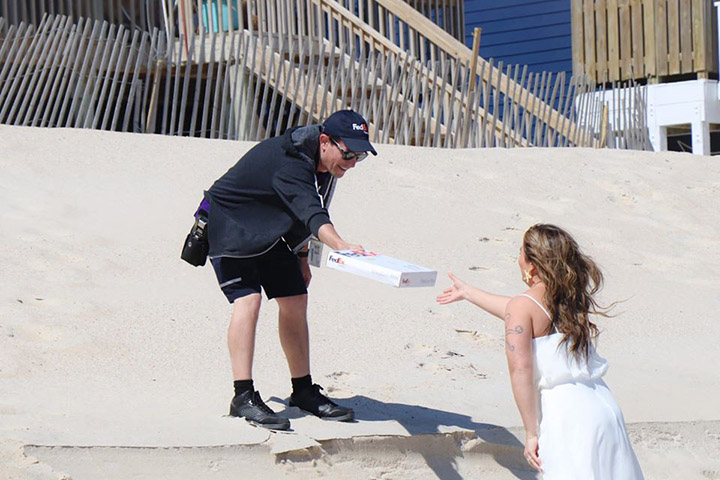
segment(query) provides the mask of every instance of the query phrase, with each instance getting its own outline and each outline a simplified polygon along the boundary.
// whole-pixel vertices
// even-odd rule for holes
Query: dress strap
[[[529,299],[535,303],[546,315],[552,322],[552,317],[546,309],[541,303],[531,296],[526,294],[520,294],[519,296],[525,297]]]

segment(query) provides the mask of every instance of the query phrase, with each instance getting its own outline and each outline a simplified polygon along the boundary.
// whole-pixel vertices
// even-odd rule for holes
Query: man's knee
[[[306,294],[277,298],[278,305],[281,315],[287,315],[296,316],[300,315],[304,316],[306,314],[308,302],[308,295]]]
[[[257,320],[259,314],[261,303],[261,294],[251,294],[237,299],[233,303],[233,318],[240,318]]]

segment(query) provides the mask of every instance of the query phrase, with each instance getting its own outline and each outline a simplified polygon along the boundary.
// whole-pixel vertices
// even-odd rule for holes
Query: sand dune
[[[647,479],[720,479],[719,376],[716,369],[720,338],[718,274],[720,270],[720,163],[709,157],[584,149],[440,150],[386,146],[340,181],[330,215],[344,238],[369,248],[440,270],[438,288],[401,290],[324,268],[314,270],[310,311],[313,379],[358,412],[357,424],[328,424],[285,405],[291,387],[277,336],[275,303],[265,304],[259,326],[255,368],[256,385],[271,405],[292,417],[292,433],[272,434],[226,416],[231,384],[224,336],[230,310],[209,268],[195,269],[179,260],[179,250],[201,193],[252,145],[248,143],[72,130],[48,130],[0,126],[0,198],[3,204],[0,293],[0,478],[228,478],[244,468],[250,478],[535,478],[522,462],[520,419],[511,397],[499,322],[468,305],[436,306],[434,296],[447,284],[445,271],[492,290],[512,295],[523,288],[515,262],[523,229],[539,221],[557,223],[569,229],[605,270],[607,284],[602,301],[624,300],[615,319],[601,320],[600,352],[612,365],[606,379],[621,406]]]

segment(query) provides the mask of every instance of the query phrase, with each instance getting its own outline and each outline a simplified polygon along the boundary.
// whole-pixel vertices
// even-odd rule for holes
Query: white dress
[[[591,345],[588,361],[577,362],[564,345],[559,346],[564,334],[555,333],[533,339],[534,375],[539,395],[540,411],[539,438],[539,456],[542,462],[543,480],[642,480],[643,475],[627,434],[622,413],[610,390],[602,379],[608,368],[608,364]],[[533,301],[550,317],[546,309],[530,295],[523,295]]]

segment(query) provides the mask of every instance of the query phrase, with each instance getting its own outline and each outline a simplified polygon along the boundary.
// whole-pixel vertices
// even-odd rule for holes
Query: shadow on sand
[[[523,444],[509,431],[503,427],[491,424],[474,422],[470,417],[466,415],[409,404],[384,402],[360,395],[338,401],[343,405],[353,407],[357,422],[397,421],[411,436],[448,433],[440,427],[458,427],[462,429],[473,431],[482,442],[478,442],[478,447],[469,449],[492,456],[496,462],[520,480],[535,480],[537,477],[535,472],[529,469],[523,458]],[[463,455],[462,449],[449,450],[445,448],[441,453],[431,452],[427,449],[419,449],[427,464],[440,480],[462,480],[463,478],[458,471],[457,458]],[[290,418],[299,418],[307,414],[296,408],[289,408],[281,414]],[[287,404],[287,399],[283,400],[275,397],[274,400]]]

